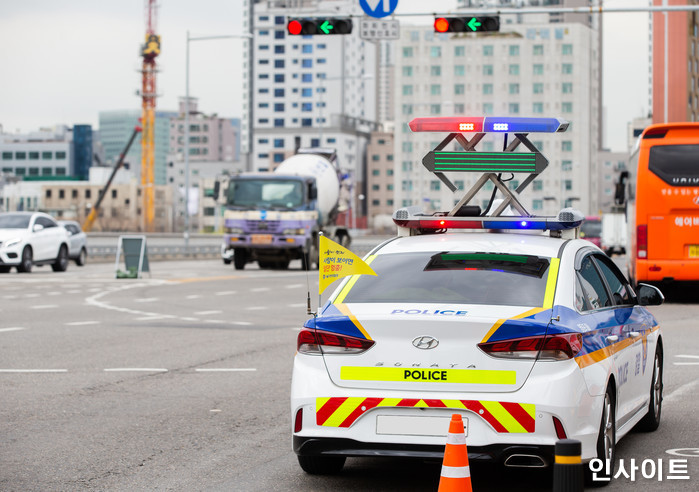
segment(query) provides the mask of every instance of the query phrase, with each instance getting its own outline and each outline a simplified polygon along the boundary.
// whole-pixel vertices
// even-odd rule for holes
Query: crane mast
[[[145,0],[146,4],[145,16],[146,26],[145,43],[142,48],[143,63],[142,68],[142,88],[141,92],[142,100],[142,141],[141,174],[143,230],[147,232],[153,231],[155,210],[154,194],[155,140],[154,136],[155,128],[156,84],[156,58],[160,52],[160,36],[156,34],[157,14],[156,0]]]

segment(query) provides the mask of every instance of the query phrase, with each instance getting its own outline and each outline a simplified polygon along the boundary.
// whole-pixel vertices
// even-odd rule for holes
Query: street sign
[[[368,16],[376,18],[383,18],[393,13],[397,6],[398,0],[359,0],[360,6]]]
[[[400,24],[398,20],[388,20],[360,19],[360,38],[367,40],[376,40],[399,39],[400,35]]]

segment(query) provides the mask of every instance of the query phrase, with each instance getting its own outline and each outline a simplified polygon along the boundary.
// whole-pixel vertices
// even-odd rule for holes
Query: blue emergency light
[[[547,133],[564,132],[568,129],[570,122],[556,118],[504,117],[488,117],[435,117],[415,118],[408,124],[413,132],[448,132],[453,133],[457,132],[498,133]]]

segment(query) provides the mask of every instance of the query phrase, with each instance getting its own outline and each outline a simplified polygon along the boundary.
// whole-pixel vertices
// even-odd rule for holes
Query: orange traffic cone
[[[472,492],[471,479],[463,421],[460,414],[453,414],[450,424],[441,473],[438,492]]]

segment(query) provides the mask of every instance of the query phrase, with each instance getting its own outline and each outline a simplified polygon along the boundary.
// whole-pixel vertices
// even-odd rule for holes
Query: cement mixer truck
[[[274,172],[262,173],[243,173],[231,176],[226,193],[226,210],[224,214],[224,235],[221,251],[223,262],[227,264],[233,263],[236,270],[243,270],[247,263],[257,261],[260,268],[287,269],[291,260],[301,259],[303,268],[318,268],[318,233],[322,231],[325,236],[346,247],[351,243],[348,228],[335,224],[338,213],[347,208],[340,197],[342,184],[333,149],[309,149],[299,149],[296,154],[283,161]]]

